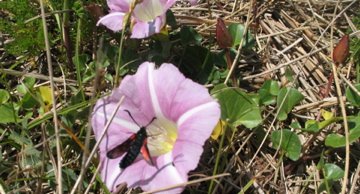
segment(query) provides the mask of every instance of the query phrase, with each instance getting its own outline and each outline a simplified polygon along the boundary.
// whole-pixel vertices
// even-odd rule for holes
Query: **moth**
[[[151,158],[147,144],[147,141],[148,135],[146,131],[146,127],[150,125],[156,118],[155,116],[146,126],[141,126],[137,123],[128,110],[123,110],[128,113],[130,117],[133,121],[136,124],[140,127],[139,131],[131,136],[124,142],[114,148],[108,152],[107,153],[107,157],[111,159],[113,159],[117,158],[121,156],[126,152],[125,156],[124,156],[119,165],[121,169],[124,169],[132,164],[140,153],[141,153],[143,157],[146,161],[152,165],[154,165],[154,163]]]

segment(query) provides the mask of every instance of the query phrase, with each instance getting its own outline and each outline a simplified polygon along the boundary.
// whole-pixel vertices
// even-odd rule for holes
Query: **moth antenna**
[[[157,117],[153,117],[152,119],[145,127],[149,126],[156,118]]]
[[[135,120],[132,116],[129,110],[125,109],[124,111],[128,113],[130,117],[133,121],[133,122],[139,126],[141,129],[141,127]],[[153,117],[151,121],[144,127],[146,127],[152,123],[156,118],[157,117]]]
[[[124,111],[128,113],[130,117],[133,121],[133,122],[139,126],[141,129],[141,127],[135,120],[132,116],[130,112],[130,111],[125,109]]]

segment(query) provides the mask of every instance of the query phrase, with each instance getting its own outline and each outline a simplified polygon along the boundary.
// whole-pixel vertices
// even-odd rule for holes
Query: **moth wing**
[[[151,157],[150,154],[149,150],[147,146],[147,140],[146,138],[143,142],[143,144],[140,151],[144,159],[149,163],[154,166],[154,162],[153,162]]]
[[[107,153],[107,157],[111,159],[114,159],[119,157],[125,153],[126,152],[127,152],[130,146],[134,141],[136,137],[136,134],[131,135],[126,141],[117,146],[108,152]]]

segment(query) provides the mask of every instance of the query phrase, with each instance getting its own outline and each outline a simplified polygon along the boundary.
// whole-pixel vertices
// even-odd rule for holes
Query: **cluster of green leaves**
[[[172,31],[164,31],[148,39],[144,42],[143,40],[129,39],[125,40],[121,63],[121,75],[129,72],[135,71],[139,65],[144,61],[152,61],[159,65],[165,62],[170,62],[177,65],[182,72],[188,77],[202,84],[214,84],[221,83],[225,78],[228,72],[227,68],[225,53],[211,51],[210,45],[214,44],[214,40],[205,40],[194,28],[185,26],[181,27],[177,26],[175,19],[171,11],[168,11],[167,16],[168,25],[171,25]],[[229,27],[230,32],[234,37],[233,49],[234,48],[239,45],[245,27],[241,24],[231,24]],[[254,45],[254,39],[249,33],[246,41],[243,42],[243,47],[248,50],[251,50]],[[111,56],[117,56],[117,50],[106,44],[104,44],[104,50],[115,54]],[[116,64],[116,58],[109,56],[110,64]],[[143,43],[147,44],[149,48],[139,53],[139,51],[144,47]],[[109,40],[114,38],[107,36],[104,43],[109,42]]]
[[[297,89],[288,87],[280,87],[276,81],[267,80],[258,92],[250,94],[237,88],[230,88],[223,85],[218,85],[213,89],[212,93],[219,101],[221,105],[222,113],[221,119],[225,121],[228,125],[234,131],[238,130],[240,125],[250,128],[257,128],[262,121],[261,112],[265,107],[271,105],[275,106],[276,116],[277,121],[283,122],[287,120],[289,114],[295,106],[302,101],[304,97]],[[311,120],[306,120],[303,128],[299,122],[294,122],[288,127],[293,129],[283,128],[277,129],[271,133],[271,141],[274,149],[280,149],[281,157],[285,156],[294,161],[299,160],[304,151],[303,146],[298,135],[303,133],[311,134],[315,136],[319,134],[322,130],[334,123],[342,121],[342,117],[335,117],[330,113],[322,110],[323,121]],[[348,87],[346,90],[346,96],[347,100],[352,105],[348,108],[355,110],[355,114],[350,116],[348,120],[349,130],[349,143],[351,144],[360,139],[360,114],[357,114],[360,104],[360,97],[358,94],[360,90],[360,85],[358,84],[355,87],[357,91]],[[324,179],[319,188],[320,191],[326,190],[329,194],[335,182],[344,176],[344,171],[333,162],[326,163],[325,155],[321,155],[321,160],[318,165],[318,169],[323,172]],[[342,148],[346,146],[346,140],[343,135],[336,133],[331,133],[326,135],[324,143],[326,150],[332,150],[332,148]],[[357,84],[359,80],[360,75],[359,70],[359,56],[360,46],[358,40],[360,40],[355,38],[352,43],[352,52],[354,60],[356,64],[356,68]],[[293,81],[290,74],[287,69],[286,76],[288,80]],[[234,33],[231,34],[235,40]]]
[[[0,89],[0,110],[1,114],[0,121],[1,126],[6,126],[7,131],[0,127],[0,131],[7,140],[0,143],[2,147],[1,153],[6,150],[10,154],[16,150],[20,157],[21,170],[31,167],[29,170],[36,174],[40,173],[42,166],[46,168],[48,173],[44,174],[45,178],[55,189],[56,184],[51,165],[43,163],[43,158],[46,151],[40,151],[35,145],[41,141],[37,138],[39,131],[32,129],[42,124],[49,136],[54,136],[54,131],[53,124],[44,121],[51,119],[52,115],[50,111],[53,103],[51,96],[51,90],[49,86],[34,87],[36,82],[35,78],[26,78],[11,91]],[[80,96],[76,95],[70,101],[59,113],[63,126],[70,129],[76,129],[75,120],[79,119],[84,123],[87,119],[88,109],[89,103],[79,103],[83,101]],[[15,162],[16,157],[10,157],[8,161],[0,162],[1,181],[9,180],[4,178],[12,174],[15,169],[8,167],[12,165],[11,162]],[[65,191],[69,191],[73,183],[76,179],[75,173],[73,169],[64,169],[64,174],[69,176],[64,176]],[[75,142],[71,139],[63,138],[63,143],[69,145],[73,145],[73,149],[79,151],[79,146],[74,146]],[[55,153],[55,143],[52,138],[48,145],[51,152]],[[13,184],[8,184],[5,189],[8,190],[15,189],[11,187],[17,185],[17,179],[13,179]],[[70,177],[71,181],[67,179]]]
[[[30,53],[36,56],[44,47],[44,38],[43,33],[42,26],[41,20],[33,20],[29,22],[25,22],[29,19],[34,17],[38,15],[38,10],[39,4],[35,1],[2,1],[0,4],[0,13],[1,17],[0,24],[1,33],[6,34],[10,39],[11,43],[5,45],[6,50],[11,54],[18,56],[18,55],[22,55],[25,51]]]
[[[275,81],[268,80],[262,86],[258,93],[249,94],[237,88],[231,88],[220,85],[216,87],[212,90],[213,95],[218,99],[221,106],[222,114],[221,119],[226,121],[230,125],[233,130],[237,130],[238,126],[243,125],[248,128],[254,128],[259,126],[263,120],[261,112],[262,108],[266,105],[275,105],[277,108],[277,118],[279,121],[283,121],[287,119],[288,115],[292,110],[294,106],[300,102],[303,98],[303,96],[300,92],[293,88],[285,87],[280,88],[279,84]],[[275,148],[279,147],[284,150],[288,157],[296,161],[300,157],[301,145],[299,140],[297,134],[289,130],[285,129],[284,130],[274,131],[272,134],[272,140]]]
[[[354,36],[351,40],[351,45],[350,49],[352,54],[351,55],[353,59],[355,66],[356,72],[355,70],[356,76],[356,83],[360,83],[360,38],[357,37],[359,36]],[[353,18],[352,20],[357,29],[359,29],[360,27],[360,16],[358,15],[354,17]]]
[[[17,189],[22,186],[24,181],[32,181],[40,178],[50,186],[51,190],[55,190],[57,185],[54,174],[53,167],[49,162],[55,150],[54,125],[52,121],[53,115],[51,111],[53,104],[50,85],[36,86],[42,82],[32,77],[15,79],[9,75],[2,74],[0,78],[0,87],[5,89],[0,89],[0,133],[2,139],[0,143],[0,187],[7,191]],[[33,56],[41,57],[45,47],[41,17],[35,17],[40,15],[40,6],[38,1],[1,1],[0,6],[0,13],[1,17],[0,24],[1,33],[5,35],[6,39],[13,41],[5,45],[5,53],[16,56],[25,55],[25,61],[32,60]],[[88,119],[90,102],[84,97],[84,91],[68,83],[67,91],[69,95],[63,95],[60,88],[56,94],[57,102],[63,105],[58,109],[62,140],[61,144],[68,146],[69,150],[63,152],[62,158],[69,160],[83,153],[81,141],[84,135],[84,130]],[[51,47],[63,51],[61,27],[64,20],[61,16],[65,13],[69,14],[69,23],[70,43],[74,46],[77,33],[84,35],[92,34],[91,30],[95,28],[94,21],[89,14],[83,7],[80,1],[70,1],[66,12],[62,12],[64,1],[53,0],[51,1],[44,1],[46,13],[60,11],[60,14],[52,13],[47,16],[47,23]],[[96,61],[90,61],[90,54],[81,54],[81,71],[84,76],[83,83],[91,83],[90,71],[95,71]],[[72,166],[63,170],[64,192],[69,192],[76,179],[80,169]],[[55,61],[66,62],[66,52],[56,52]],[[12,67],[31,69],[37,67],[29,65],[19,66],[23,62],[16,61]],[[80,19],[84,20],[82,30],[78,32],[76,27]],[[82,43],[87,46],[93,43],[88,39]],[[49,139],[45,141],[42,134],[42,128]],[[58,65],[54,65],[55,73],[60,70]],[[73,69],[66,64],[69,64],[65,62],[65,70]],[[40,143],[46,142],[48,148]],[[88,52],[84,47],[81,52]],[[65,72],[65,74],[73,74],[73,72]],[[103,60],[104,67],[108,64]],[[7,154],[2,156],[2,152]]]
[[[221,106],[222,114],[221,119],[227,122],[229,127],[236,132],[241,124],[247,128],[254,128],[259,127],[263,120],[261,110],[270,105],[274,105],[278,121],[285,121],[295,105],[302,101],[304,97],[299,91],[294,88],[288,87],[280,87],[276,81],[267,80],[257,93],[247,93],[237,88],[230,88],[223,85],[216,86],[212,91],[215,98],[217,98]],[[271,133],[271,141],[274,149],[279,149],[282,157],[284,155],[291,160],[296,161],[301,157],[303,149],[299,136],[300,133],[309,133],[315,135],[329,125],[342,120],[342,117],[334,117],[331,113],[324,111],[323,115],[324,121],[307,120],[304,128],[296,121],[289,126],[292,130],[285,128],[276,130]],[[322,164],[319,163],[318,168],[323,172],[324,178],[323,184],[318,188],[321,190],[329,190],[335,181],[343,177],[344,172],[340,167],[333,163],[325,163],[323,155],[322,158]],[[324,143],[329,149],[345,147],[345,136],[335,133],[331,133],[326,136]],[[350,143],[352,143],[360,138],[360,115],[355,116],[351,116],[348,121],[350,130]],[[346,95],[347,99],[355,106],[359,107],[358,102],[359,96],[348,88]]]
[[[35,82],[35,78],[25,78],[21,84],[17,85],[16,90],[9,93],[9,91],[1,89],[0,92],[0,111],[2,116],[0,118],[0,124],[4,124],[9,127],[11,125],[13,129],[6,132],[4,129],[0,128],[1,133],[5,135],[7,141],[2,142],[2,148],[1,152],[6,151],[12,154],[11,148],[16,148],[16,150],[23,150],[20,164],[21,164],[20,168],[25,169],[30,166],[34,169],[39,169],[41,166],[41,152],[34,147],[36,143],[30,139],[32,139],[33,132],[28,130],[27,127],[28,122],[34,115],[34,109],[36,106],[39,108],[37,112],[43,112],[49,102],[47,96],[42,90],[46,89],[34,88]],[[14,168],[9,168],[9,167],[15,158],[0,162],[1,179],[7,175],[13,173]],[[11,185],[16,185],[16,180],[14,184],[8,184]]]
[[[317,165],[317,169],[319,169],[323,174],[324,178],[319,187],[319,192],[326,191],[328,192],[326,193],[334,193],[331,189],[335,182],[336,181],[344,177],[344,170],[343,170],[338,166],[335,164],[331,163],[327,163],[325,162],[323,154],[322,153],[320,160]]]

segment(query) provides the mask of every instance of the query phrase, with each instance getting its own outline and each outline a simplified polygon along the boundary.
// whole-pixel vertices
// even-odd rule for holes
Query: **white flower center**
[[[152,124],[147,127],[147,133],[148,137],[147,140],[147,144],[151,157],[158,156],[165,154],[169,152],[173,149],[175,143],[178,135],[177,127],[175,123],[165,118],[158,118],[154,120]]]
[[[163,14],[164,12],[162,2],[161,4],[160,0],[146,0],[136,5],[133,13],[135,17],[144,22],[148,22],[152,21],[157,17]]]

